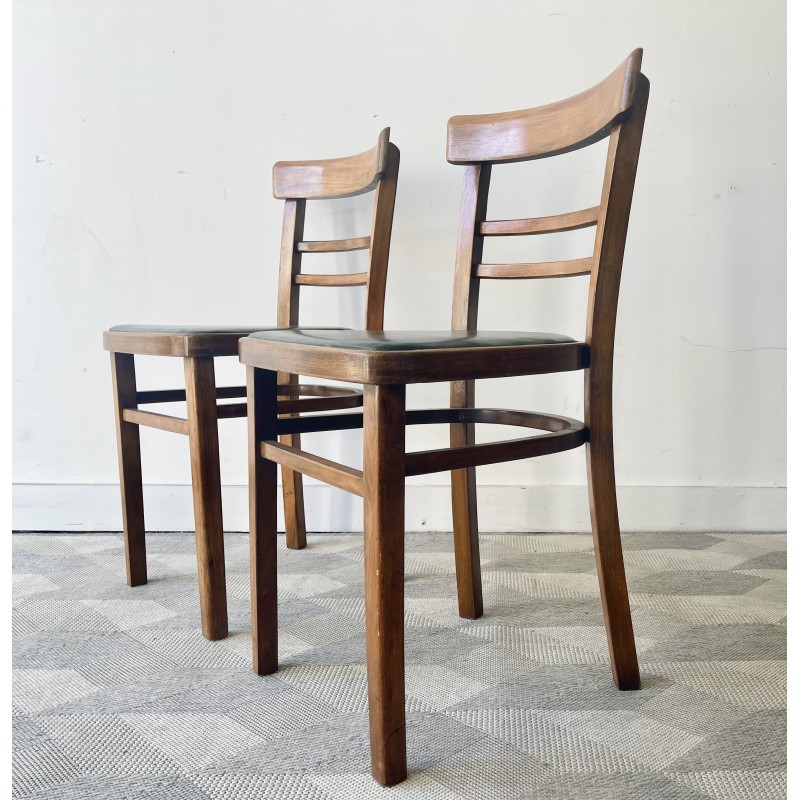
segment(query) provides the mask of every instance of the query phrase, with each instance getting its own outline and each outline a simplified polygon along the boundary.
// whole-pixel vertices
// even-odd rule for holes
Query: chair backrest
[[[452,117],[448,123],[447,160],[452,163],[466,165],[460,217],[452,314],[453,330],[472,330],[476,328],[480,279],[547,278],[590,274],[590,284],[586,334],[593,362],[612,356],[619,284],[627,227],[650,83],[641,72],[642,49],[636,49],[610,76],[594,87],[572,98],[536,108],[504,113]],[[492,165],[533,160],[571,152],[606,138],[610,138],[601,197],[598,206],[560,215],[530,219],[486,221],[488,192]],[[532,235],[574,230],[597,225],[593,256],[560,262],[517,264],[482,264],[484,240],[488,236]]]
[[[399,164],[399,150],[389,139],[389,127],[380,133],[376,146],[361,154],[331,160],[279,162],[273,166],[273,195],[285,201],[281,244],[277,323],[282,326],[298,326],[299,290],[302,285],[319,286],[366,286],[365,329],[379,330],[383,329],[385,288]],[[346,198],[375,190],[371,234],[364,237],[325,241],[303,241],[306,200]],[[367,271],[354,274],[303,274],[300,269],[303,254],[352,251],[368,250]]]

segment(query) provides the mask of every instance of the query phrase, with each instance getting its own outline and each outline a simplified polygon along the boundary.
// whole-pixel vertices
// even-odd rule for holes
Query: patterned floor
[[[369,777],[364,655],[362,550],[360,536],[311,535],[305,552],[280,551],[280,672],[261,679],[250,672],[247,541],[240,533],[226,537],[231,637],[211,644],[199,635],[193,538],[185,533],[148,536],[150,584],[133,590],[124,585],[120,535],[14,535],[14,797],[54,800],[208,800],[374,798],[546,798],[550,800],[745,800],[785,797],[785,534],[633,534],[623,537],[643,679],[642,691],[619,693],[611,682],[589,535],[482,535],[483,571],[487,613],[480,621],[462,621],[456,614],[452,548],[447,534],[407,535],[406,639],[409,781],[393,790],[381,789]]]

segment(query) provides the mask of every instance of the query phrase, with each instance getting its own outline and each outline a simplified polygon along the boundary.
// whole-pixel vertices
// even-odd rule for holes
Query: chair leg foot
[[[134,355],[111,352],[112,382],[114,396],[122,513],[127,584],[132,587],[147,584],[147,572],[140,439],[138,425],[123,420],[122,413],[125,408],[136,408],[136,385]]]
[[[640,689],[640,678],[620,536],[612,446],[610,433],[606,436],[596,435],[592,428],[591,443],[587,445],[587,458],[591,519],[599,583],[613,677],[620,691]]]
[[[214,364],[211,357],[188,357],[184,359],[195,523],[202,632],[208,640],[217,640],[227,637],[228,628],[220,469]]]

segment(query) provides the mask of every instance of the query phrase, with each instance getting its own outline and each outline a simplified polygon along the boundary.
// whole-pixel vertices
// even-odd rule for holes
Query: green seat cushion
[[[253,326],[196,325],[172,326],[166,325],[117,325],[108,329],[113,332],[144,334],[181,335],[240,334],[244,336],[257,331],[277,331],[282,329],[274,326],[252,325]],[[319,330],[345,330],[340,328],[323,328]]]
[[[303,328],[265,330],[252,333],[249,338],[298,345],[318,346],[371,351],[408,351],[452,348],[495,347],[572,343],[574,339],[558,334],[531,332],[499,331],[364,331]]]

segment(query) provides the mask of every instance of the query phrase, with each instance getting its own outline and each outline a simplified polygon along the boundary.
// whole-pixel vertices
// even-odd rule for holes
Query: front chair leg
[[[477,619],[483,615],[483,603],[480,560],[475,467],[451,471],[451,493],[454,531],[454,545],[459,614],[462,618]],[[451,384],[451,408],[474,408],[474,381],[464,381]],[[462,447],[475,444],[474,423],[455,423],[450,426],[451,447]]]
[[[253,668],[258,675],[272,674],[278,667],[277,570],[277,464],[261,456],[261,442],[276,439],[275,430],[277,418],[277,373],[247,366],[250,545],[250,568]]]
[[[587,448],[587,466],[591,521],[598,576],[613,677],[620,690],[640,689],[640,678],[621,543],[616,492],[613,447],[613,438],[609,391],[606,395],[608,403],[596,402],[587,404],[587,420],[591,420]]]
[[[404,505],[405,449],[405,386],[365,386],[364,398],[364,549],[367,665],[372,773],[378,783],[389,787],[402,781],[407,777],[406,751],[404,657]]]
[[[123,410],[137,407],[137,396],[134,358],[132,354],[111,352],[111,361],[117,437],[127,584],[132,587],[147,584],[147,575],[140,439],[138,425],[123,420]]]
[[[227,637],[228,627],[222,511],[216,392],[213,357],[186,357],[184,362],[195,525],[202,632],[207,639],[215,640]]]

